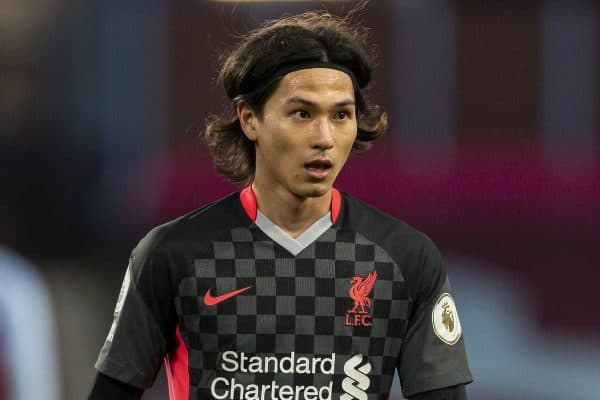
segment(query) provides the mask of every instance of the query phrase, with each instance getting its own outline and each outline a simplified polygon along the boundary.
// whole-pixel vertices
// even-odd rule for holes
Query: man
[[[243,190],[151,231],[133,252],[116,308],[116,317],[96,365],[99,372],[90,398],[135,399],[152,383],[164,357],[171,399],[387,399],[394,374],[398,368],[404,395],[411,399],[465,399],[465,384],[471,381],[457,312],[438,250],[427,236],[333,188],[333,184],[353,148],[363,150],[386,129],[386,115],[368,105],[361,92],[371,79],[371,63],[366,50],[365,35],[347,22],[324,13],[311,12],[270,22],[249,35],[226,59],[219,78],[234,106],[235,117],[213,119],[204,134],[218,170],[232,181],[244,185]]]

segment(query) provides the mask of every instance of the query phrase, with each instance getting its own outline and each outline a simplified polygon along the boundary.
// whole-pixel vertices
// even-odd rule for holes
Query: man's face
[[[353,84],[351,78],[345,73],[339,70],[324,68],[312,68],[291,72],[283,77],[277,89],[265,103],[262,119],[255,118],[256,168],[255,181],[261,188],[271,190],[284,190],[300,198],[319,197],[329,193],[333,183],[348,157],[357,134],[357,125]]]

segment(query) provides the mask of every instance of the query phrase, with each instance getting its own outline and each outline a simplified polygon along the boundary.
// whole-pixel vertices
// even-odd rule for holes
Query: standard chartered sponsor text
[[[273,381],[269,384],[245,384],[236,383],[235,378],[216,377],[211,384],[211,394],[216,399],[222,400],[226,399],[231,400],[235,399],[254,400],[265,400],[269,399],[278,400],[330,400],[332,390],[333,382],[319,388],[309,385],[300,385],[296,386],[290,385],[280,385]]]
[[[225,351],[223,354],[221,367],[227,372],[274,373],[280,373],[313,374],[318,373],[329,374],[333,374],[335,362],[335,353],[329,357],[312,357],[298,356],[292,351],[289,356],[278,357],[274,356],[247,356],[244,352],[240,353],[233,351]]]
[[[288,355],[278,357],[272,356],[247,355],[243,352],[225,351],[222,356],[221,367],[223,371],[239,373],[272,373],[295,374],[320,374],[333,375],[335,366],[335,353],[328,357],[312,357],[298,356],[293,352]],[[320,387],[309,385],[291,385],[279,384],[274,380],[267,384],[258,384],[238,383],[234,377],[218,376],[212,380],[210,389],[213,397],[219,400],[231,400],[235,399],[254,400],[272,399],[277,400],[330,400],[332,396],[333,381],[326,385]]]

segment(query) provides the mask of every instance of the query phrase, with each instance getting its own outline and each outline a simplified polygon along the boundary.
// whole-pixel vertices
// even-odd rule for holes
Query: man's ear
[[[242,101],[237,104],[236,109],[237,115],[240,122],[241,129],[247,138],[252,141],[257,141],[257,120],[258,118],[255,111],[249,107],[247,103]]]

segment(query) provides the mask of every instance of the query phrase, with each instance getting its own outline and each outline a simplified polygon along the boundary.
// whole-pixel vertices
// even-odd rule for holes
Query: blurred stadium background
[[[373,204],[429,234],[442,250],[455,288],[475,383],[468,387],[472,399],[600,400],[600,236],[600,7],[597,2],[577,0],[500,2],[405,0],[372,0],[363,17],[380,52],[371,96],[390,113],[391,130],[370,152],[352,157],[337,186]],[[210,159],[194,135],[208,116],[228,108],[224,97],[214,85],[220,54],[234,43],[234,36],[282,14],[323,7],[340,14],[355,2],[237,2],[144,0],[129,2],[46,0],[9,0],[0,6],[0,178],[0,356],[0,399],[82,399],[94,377],[93,363],[106,334],[130,250],[149,228],[235,190],[213,171]],[[166,399],[163,376],[145,399]],[[401,398],[396,380],[393,398]]]

